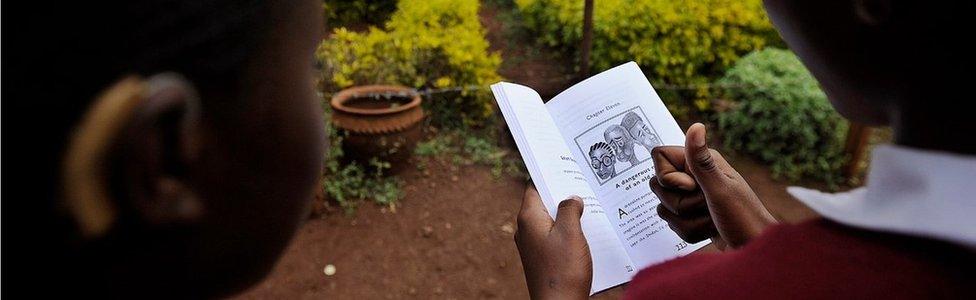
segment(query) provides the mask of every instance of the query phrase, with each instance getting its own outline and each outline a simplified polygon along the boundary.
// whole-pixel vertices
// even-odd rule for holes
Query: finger
[[[650,185],[652,190],[658,197],[662,205],[674,214],[681,216],[700,213],[707,212],[707,203],[703,193],[699,190],[689,192],[681,190],[669,189],[662,186],[655,180],[652,180]]]
[[[667,222],[670,228],[684,241],[692,243],[696,243],[714,236],[718,233],[713,221],[707,213],[694,217],[681,217],[674,214],[669,211],[660,204],[657,208],[658,215]]]
[[[697,187],[695,182],[691,175],[686,173],[685,167],[686,161],[684,148],[679,146],[660,146],[652,149],[652,156],[654,160],[656,175],[662,186],[673,188],[679,188],[685,190],[693,190]]]
[[[727,163],[721,155],[707,147],[706,140],[706,130],[704,125],[700,123],[695,123],[689,129],[686,135],[686,144],[685,148],[687,165],[696,180],[703,190],[706,186],[718,184],[726,179],[722,171],[722,167],[727,167]]]
[[[521,207],[517,219],[518,227],[518,231],[525,231],[528,233],[541,233],[548,232],[553,227],[553,221],[545,207],[539,194],[534,185],[530,183],[526,188]]]
[[[584,207],[582,199],[577,196],[572,196],[568,199],[564,200],[559,204],[555,222],[554,228],[558,228],[565,233],[572,234],[582,234],[581,223],[581,219]]]

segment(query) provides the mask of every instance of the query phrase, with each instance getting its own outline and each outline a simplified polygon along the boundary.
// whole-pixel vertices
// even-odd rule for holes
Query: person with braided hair
[[[616,175],[615,168],[615,155],[612,147],[605,142],[598,142],[591,146],[588,152],[591,160],[590,165],[596,172],[597,176],[601,179],[607,179]]]

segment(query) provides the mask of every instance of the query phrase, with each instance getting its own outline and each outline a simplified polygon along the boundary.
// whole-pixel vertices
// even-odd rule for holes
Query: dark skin
[[[102,182],[114,197],[109,202],[120,209],[111,228],[101,236],[79,236],[81,258],[96,269],[91,280],[96,293],[125,297],[153,291],[155,297],[212,297],[237,292],[257,282],[267,274],[307,214],[319,176],[326,143],[320,105],[314,89],[313,52],[321,36],[322,21],[320,2],[303,0],[273,7],[271,31],[241,74],[242,81],[230,90],[225,87],[198,86],[191,82],[167,82],[146,78],[142,79],[156,91],[145,95],[131,114],[121,134],[106,137],[114,147],[108,158],[112,166],[109,182]]]
[[[957,108],[956,102],[965,99],[958,88],[972,84],[967,82],[973,66],[972,51],[959,41],[959,36],[966,36],[966,20],[958,11],[966,11],[964,1],[929,2],[884,0],[810,1],[796,0],[767,0],[764,7],[782,37],[816,78],[838,112],[851,121],[874,126],[891,126],[895,144],[915,148],[976,155],[976,141],[959,137],[976,131],[976,122],[972,122],[971,111]],[[652,154],[657,168],[650,186],[660,199],[659,214],[685,241],[694,242],[709,239],[733,249],[746,244],[776,222],[747,183],[718,152],[707,148],[705,126],[696,123],[687,130],[685,146],[666,146],[655,148]],[[536,282],[553,274],[589,274],[589,264],[575,263],[574,254],[587,245],[578,238],[533,241],[530,248],[519,243],[520,253],[536,252],[540,249],[569,249],[528,261],[523,257],[528,282]],[[550,298],[536,295],[586,293],[590,285],[564,286],[529,285],[530,293],[536,298]],[[522,202],[540,201],[535,190],[530,188]]]
[[[579,222],[583,212],[583,199],[574,197],[563,201],[559,204],[555,221],[551,218],[534,186],[530,185],[527,189],[517,220],[518,228],[515,238],[526,274],[537,274],[541,276],[526,276],[531,297],[538,299],[562,299],[585,298],[588,294],[592,278],[592,264],[589,251]],[[548,257],[559,257],[565,260],[552,260]],[[577,247],[563,248],[564,245],[577,245]],[[578,267],[565,269],[564,264]],[[585,285],[585,289],[575,288]]]

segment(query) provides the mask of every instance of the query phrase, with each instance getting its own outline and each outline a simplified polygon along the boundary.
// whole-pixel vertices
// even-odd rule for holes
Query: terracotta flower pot
[[[414,90],[403,86],[385,85],[370,85],[349,88],[341,91],[332,98],[330,103],[333,110],[332,123],[347,135],[343,141],[343,149],[347,158],[366,164],[371,158],[375,157],[391,163],[391,171],[395,173],[412,154],[417,142],[422,138],[421,121],[426,117],[421,107],[421,96]]]

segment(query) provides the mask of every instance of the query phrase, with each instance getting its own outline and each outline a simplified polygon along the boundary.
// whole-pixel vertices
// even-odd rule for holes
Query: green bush
[[[662,0],[596,0],[594,10],[594,34],[591,58],[594,71],[601,71],[631,60],[636,61],[655,84],[688,85],[706,84],[720,77],[724,71],[743,55],[771,44],[782,43],[765,15],[760,0],[708,0],[686,1]],[[539,38],[544,44],[575,53],[582,38],[583,0],[515,0],[529,28],[539,34]],[[704,87],[693,91],[692,97],[698,100],[706,100],[712,91]],[[700,109],[707,108],[708,102],[696,101]]]
[[[794,54],[786,50],[771,48],[749,54],[735,64],[718,83],[738,87],[727,90],[727,96],[734,101],[731,110],[718,113],[718,123],[727,147],[753,155],[770,165],[775,176],[785,176],[792,180],[807,177],[822,180],[834,187],[842,180],[840,169],[845,160],[842,150],[847,126],[845,121],[831,106],[815,80]]]
[[[381,24],[386,21],[396,8],[396,0],[324,0],[322,4],[326,23],[330,27],[338,27],[357,24]]]
[[[396,11],[382,29],[373,27],[367,32],[359,33],[340,28],[334,31],[332,37],[322,42],[316,54],[323,66],[323,84],[327,91],[333,92],[353,85],[376,84],[398,84],[420,89],[433,89],[453,87],[465,87],[455,92],[440,93],[430,97],[425,97],[425,108],[430,114],[435,125],[449,127],[478,126],[493,113],[492,97],[484,87],[501,79],[497,72],[501,59],[497,53],[489,53],[484,29],[478,18],[479,3],[475,0],[400,0]]]

